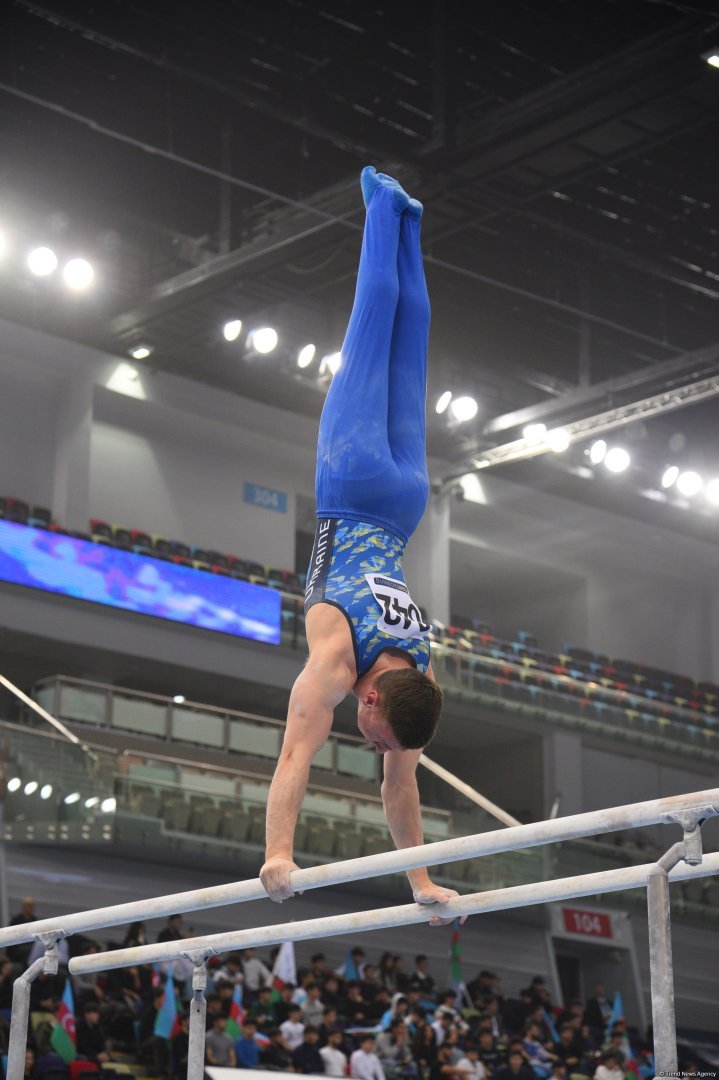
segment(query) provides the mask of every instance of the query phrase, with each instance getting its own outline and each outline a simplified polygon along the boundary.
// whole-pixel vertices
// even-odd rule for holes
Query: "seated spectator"
[[[536,1075],[531,1067],[525,1063],[523,1054],[518,1050],[512,1050],[508,1057],[508,1064],[500,1069],[493,1075],[492,1080],[535,1080]]]
[[[410,976],[404,970],[404,958],[397,954],[394,958],[394,975],[397,991],[404,994],[408,991],[410,984]]]
[[[560,1061],[554,1062],[550,1076],[550,1080],[568,1080],[570,1074],[566,1065]]]
[[[322,988],[326,980],[330,975],[331,971],[326,960],[325,954],[321,953],[316,953],[311,958],[311,972],[313,980]]]
[[[457,1062],[456,1067],[459,1074],[464,1080],[488,1080],[488,1073],[484,1064],[479,1058],[478,1047],[469,1045],[464,1054]]]
[[[259,1046],[255,1039],[257,1027],[254,1021],[246,1020],[242,1027],[242,1032],[235,1041],[234,1048],[237,1068],[257,1069],[260,1056]]]
[[[223,1007],[223,1003],[219,994],[213,992],[206,995],[206,1030],[211,1030],[213,1026],[215,1016],[220,1015],[226,1015]]]
[[[484,1009],[481,1015],[481,1019],[485,1021],[489,1021],[489,1029],[496,1040],[501,1041],[506,1037],[507,1031],[506,1025],[500,1011],[500,1003],[498,997],[494,996],[486,999]]]
[[[367,1004],[363,998],[360,984],[356,982],[349,982],[345,988],[345,993],[340,1004],[340,1013],[347,1026],[367,1026],[368,1010]]]
[[[238,954],[231,954],[227,956],[224,964],[214,972],[213,977],[215,985],[225,981],[233,986],[242,984],[244,979],[241,960]]]
[[[542,1080],[550,1075],[553,1062],[556,1060],[556,1055],[547,1049],[540,1040],[540,1031],[537,1025],[533,1023],[529,1023],[526,1028],[523,1043],[523,1049],[535,1074]]]
[[[191,936],[191,931],[184,932],[182,925],[183,917],[181,914],[175,914],[168,917],[166,927],[158,934],[157,943],[176,941]]]
[[[336,969],[336,974],[344,979],[360,980],[363,976],[365,965],[366,956],[364,950],[360,947],[356,947],[351,950],[349,958],[349,964],[346,960],[340,967]]]
[[[36,1057],[34,1049],[28,1046],[26,1049],[25,1054],[24,1069],[23,1080],[36,1080],[37,1076],[36,1061]]]
[[[413,1057],[423,1074],[428,1073],[437,1058],[437,1041],[435,1032],[431,1023],[425,1021],[419,1025],[412,1044]]]
[[[256,1022],[258,1031],[264,1034],[268,1031],[277,1026],[274,1008],[272,1002],[272,991],[270,987],[264,987],[260,990],[257,998],[250,1007],[248,1016]]]
[[[509,999],[502,1005],[500,1001],[500,1009],[507,1028],[513,1031],[523,1030],[534,1007],[532,996],[528,988],[520,990],[519,1000]],[[484,1009],[484,999],[480,1005],[479,999],[472,997],[479,1009]]]
[[[319,1033],[316,1027],[308,1025],[305,1029],[303,1043],[292,1052],[292,1062],[296,1071],[305,1074],[323,1074],[324,1067],[318,1044],[319,1040]]]
[[[75,1006],[78,1011],[86,1001],[93,1001],[98,1004],[103,1000],[104,994],[102,988],[99,986],[96,973],[89,973],[72,976],[72,987]],[[100,953],[100,946],[95,942],[87,942],[82,951],[81,955],[85,956]]]
[[[13,963],[15,971],[18,975],[25,970],[34,943],[30,941],[7,947],[7,956]],[[9,926],[16,926],[37,920],[35,899],[31,896],[26,896],[22,902],[20,911],[12,917]]]
[[[321,987],[315,982],[307,984],[306,990],[308,996],[302,1006],[302,1019],[305,1024],[314,1027],[318,1027],[322,1022],[325,1006],[321,999]]]
[[[107,1050],[105,1037],[99,1025],[100,1015],[98,1002],[87,1001],[83,1008],[82,1017],[77,1021],[76,1030],[76,1049],[79,1057],[101,1064],[110,1061],[110,1056]]]
[[[379,1035],[376,1041],[375,1051],[385,1074],[388,1078],[416,1076],[418,1071],[410,1047],[407,1027],[401,1019],[395,1019],[388,1030]]]
[[[478,1053],[479,1059],[484,1065],[488,1073],[492,1075],[500,1068],[506,1064],[506,1060],[497,1045],[494,1037],[489,1030],[484,1030],[479,1033],[478,1040]]]
[[[299,1005],[294,1004],[289,1007],[288,1019],[281,1024],[279,1029],[288,1046],[290,1051],[294,1051],[304,1040],[305,1025],[301,1021],[302,1010]]]
[[[227,1018],[223,1015],[215,1015],[212,1028],[206,1035],[205,1043],[206,1055],[206,1063],[211,1065],[234,1068],[237,1064],[235,1049],[235,1041],[226,1033]]]
[[[373,965],[366,964],[364,970],[360,983],[362,996],[366,1002],[371,1003],[374,999],[381,986],[376,969]]]
[[[438,1048],[442,1046],[449,1032],[452,1028],[454,1021],[454,1010],[450,1009],[438,1008],[435,1013],[435,1019],[432,1024],[433,1029],[435,1033],[437,1046]]]
[[[141,1056],[151,1075],[167,1075],[168,1057],[168,1047],[167,1040],[154,1034],[155,1022],[158,1013],[161,1009],[164,1001],[165,990],[159,986],[154,988],[151,999],[144,1008],[140,1016],[140,1038]]]
[[[241,951],[240,955],[244,980],[244,1002],[246,1007],[252,1004],[262,987],[271,987],[272,983],[271,973],[263,961],[255,956],[253,949],[249,948]]]
[[[345,1077],[347,1073],[348,1059],[342,1048],[343,1044],[343,1036],[340,1030],[329,1031],[327,1045],[320,1049],[320,1053],[324,1066],[324,1074],[333,1077]]]
[[[332,1007],[327,1007],[323,1015],[323,1022],[318,1028],[320,1037],[319,1042],[320,1049],[327,1044],[329,1033],[334,1030],[341,1029],[336,1008]]]
[[[477,978],[467,983],[467,989],[471,998],[476,1004],[479,1009],[483,1008],[486,999],[493,996],[499,996],[497,992],[497,986],[498,982],[496,974],[487,970],[481,970]]]
[[[612,1053],[622,1068],[626,1065],[626,1056],[624,1048],[625,1042],[625,1034],[621,1031],[613,1030],[608,1040],[602,1047],[602,1053]]]
[[[350,1076],[355,1080],[386,1080],[384,1072],[375,1051],[375,1040],[373,1035],[365,1033],[360,1040],[360,1047],[352,1053],[350,1060]]]
[[[279,1000],[273,1001],[274,1010],[278,1025],[279,1027],[289,1016],[289,1012],[292,1005],[297,1004],[293,1000],[294,993],[296,988],[294,984],[290,983],[285,983],[279,990]]]
[[[624,1071],[623,1064],[618,1058],[614,1052],[611,1051],[604,1054],[601,1059],[601,1062],[594,1073],[594,1080],[624,1080]]]
[[[12,989],[14,981],[13,962],[5,955],[0,955],[0,1009],[11,1009],[12,1005]],[[93,975],[93,983],[95,977]]]
[[[409,1012],[409,1003],[407,998],[402,994],[397,991],[392,998],[390,1008],[385,1011],[380,1020],[380,1025],[383,1030],[388,1030],[395,1020],[400,1020],[404,1022]]]
[[[410,978],[410,985],[416,987],[424,999],[430,1000],[434,1000],[435,994],[435,981],[429,972],[429,964],[427,956],[423,954],[420,954],[415,957],[415,969]]]
[[[182,1013],[178,1018],[181,1029],[172,1037],[171,1044],[172,1080],[187,1080],[188,1055],[189,1051],[189,1013]]]
[[[338,981],[334,974],[331,971],[326,978],[321,989],[321,999],[327,1008],[338,1008],[341,998]]]
[[[564,1025],[559,1032],[560,1039],[559,1043],[554,1045],[554,1052],[559,1062],[567,1066],[569,1073],[572,1073],[580,1071],[581,1050],[577,1043],[574,1030],[571,1026]]]
[[[269,1045],[261,1051],[260,1057],[261,1063],[266,1069],[273,1071],[292,1071],[292,1061],[291,1050],[280,1029],[275,1028],[268,1032]]]
[[[576,998],[571,1000],[567,1009],[560,1014],[558,1023],[560,1027],[567,1024],[577,1028],[581,1027],[583,1020],[584,1008],[580,999]]]
[[[389,952],[385,952],[380,958],[377,969],[378,982],[391,994],[397,993],[398,989],[395,976],[395,956]]]
[[[135,947],[147,944],[146,928],[144,922],[139,921],[131,924],[128,928],[122,941],[122,948],[126,948]]]
[[[438,1048],[437,1056],[429,1072],[429,1080],[464,1080],[464,1074],[459,1069],[457,1064],[453,1063],[452,1058],[452,1047],[446,1043]]]

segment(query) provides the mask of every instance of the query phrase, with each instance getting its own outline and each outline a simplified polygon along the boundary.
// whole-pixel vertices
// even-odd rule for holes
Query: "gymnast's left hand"
[[[280,855],[269,858],[265,863],[260,872],[260,879],[269,897],[274,901],[280,903],[284,900],[291,898],[294,894],[290,881],[290,874],[299,868],[289,856]]]
[[[423,886],[414,888],[413,893],[415,902],[419,904],[445,904],[459,896],[457,891],[441,887],[429,881]],[[437,914],[433,914],[429,921],[429,925],[436,926],[449,925],[455,921],[455,917],[442,918]],[[460,925],[464,924],[467,918],[466,914],[460,918]]]

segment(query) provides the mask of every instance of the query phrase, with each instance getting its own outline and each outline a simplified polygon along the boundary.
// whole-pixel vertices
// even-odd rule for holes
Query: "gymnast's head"
[[[381,754],[389,750],[420,749],[426,746],[434,735],[441,715],[443,696],[441,689],[428,675],[413,667],[387,669],[376,677],[360,698],[358,705],[358,726],[363,736]]]

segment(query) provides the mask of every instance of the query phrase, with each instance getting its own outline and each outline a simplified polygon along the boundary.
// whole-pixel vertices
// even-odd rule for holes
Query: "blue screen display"
[[[273,644],[280,643],[280,595],[272,589],[133,553],[122,551],[88,541],[0,520],[0,580],[106,605]]]

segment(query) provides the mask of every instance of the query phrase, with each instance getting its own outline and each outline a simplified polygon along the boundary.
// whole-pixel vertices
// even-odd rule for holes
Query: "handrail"
[[[297,892],[440,864],[630,828],[672,822],[689,813],[703,818],[719,814],[719,788],[674,796],[446,840],[293,871],[291,878],[292,889]],[[32,940],[40,935],[60,933],[64,935],[187,911],[194,911],[266,898],[267,894],[259,878],[107,907],[0,929],[0,948]]]

